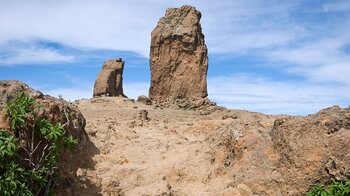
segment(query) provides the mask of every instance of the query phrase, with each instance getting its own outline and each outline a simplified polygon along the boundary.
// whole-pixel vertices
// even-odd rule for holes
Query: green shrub
[[[17,195],[49,195],[54,185],[55,170],[59,161],[59,155],[62,150],[74,148],[78,142],[71,136],[67,136],[63,125],[59,123],[53,124],[46,119],[38,118],[34,111],[38,105],[33,98],[27,96],[24,92],[20,92],[14,101],[6,105],[7,116],[9,120],[11,129],[15,136],[11,135],[8,130],[0,129],[0,195],[8,196]]]
[[[307,194],[307,196],[350,196],[350,181],[344,182],[339,182],[333,181],[330,185],[326,186],[314,185],[311,189]]]
[[[15,154],[17,147],[15,141],[15,137],[10,135],[8,132],[3,129],[0,129],[0,167],[3,167],[2,163],[3,164],[8,159],[12,158]]]
[[[6,105],[7,113],[9,117],[11,127],[13,130],[17,130],[23,127],[26,123],[27,114],[31,112],[32,111],[34,107],[35,101],[33,98],[26,96],[24,92],[20,91],[14,102],[9,103]]]

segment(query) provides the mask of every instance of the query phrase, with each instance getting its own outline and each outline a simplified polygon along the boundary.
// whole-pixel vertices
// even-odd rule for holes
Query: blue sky
[[[209,52],[208,90],[210,99],[229,108],[277,114],[306,115],[333,105],[350,106],[350,22],[350,1],[322,0],[305,1],[248,0],[224,0],[220,1],[204,0],[191,1],[177,0],[132,0],[128,1],[114,0],[75,0],[47,1],[43,0],[11,1],[0,0],[0,79],[15,79],[23,81],[32,87],[54,96],[62,94],[64,98],[71,100],[91,97],[94,81],[105,59],[114,58],[123,58],[126,62],[124,74],[124,89],[127,96],[134,98],[142,94],[148,95],[150,76],[148,58],[149,54],[150,34],[159,19],[168,7],[178,7],[185,4],[193,5],[202,12],[202,26]]]

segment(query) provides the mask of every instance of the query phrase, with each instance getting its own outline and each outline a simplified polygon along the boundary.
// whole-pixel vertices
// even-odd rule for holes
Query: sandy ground
[[[77,172],[79,180],[72,188],[66,188],[67,195],[148,195],[256,195],[251,189],[253,185],[255,190],[259,190],[259,179],[256,175],[264,176],[265,168],[259,169],[259,167],[270,167],[260,162],[267,158],[272,160],[276,158],[272,153],[267,151],[271,150],[267,143],[259,140],[270,130],[276,117],[242,111],[207,108],[199,111],[190,111],[175,109],[161,109],[145,105],[126,98],[99,98],[88,100],[83,100],[78,103],[79,108],[87,120],[86,129],[90,138],[90,142],[86,149],[89,156],[82,159],[82,166]],[[140,110],[147,110],[149,119],[145,120],[139,117]],[[256,148],[261,148],[261,154],[256,154]],[[259,137],[254,137],[254,134],[259,134]],[[249,149],[255,149],[251,154]],[[255,171],[250,172],[251,167]]]

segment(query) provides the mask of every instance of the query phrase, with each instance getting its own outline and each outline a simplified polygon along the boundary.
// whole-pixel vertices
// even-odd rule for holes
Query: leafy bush
[[[4,129],[0,129],[0,167],[3,167],[2,163],[6,162],[6,159],[8,159],[14,156],[17,148],[15,141],[15,137],[7,133]]]
[[[6,107],[10,122],[11,127],[14,131],[21,128],[25,125],[25,121],[28,113],[30,113],[33,109],[35,102],[33,98],[26,96],[24,92],[22,90],[18,95],[14,102],[10,103],[7,104]]]
[[[308,191],[307,196],[350,196],[350,181],[344,182],[337,182],[335,181],[330,184],[331,185],[325,186],[321,186],[317,185],[313,186],[309,192]]]
[[[39,106],[34,99],[28,96],[24,92],[20,92],[13,102],[7,104],[6,109],[11,128],[10,132],[0,128],[0,195],[8,196],[17,195],[49,195],[54,185],[54,179],[60,152],[65,149],[72,149],[77,145],[77,141],[71,136],[67,136],[63,125],[59,123],[53,124],[46,119],[38,118],[34,111]],[[9,134],[12,131],[16,136]]]

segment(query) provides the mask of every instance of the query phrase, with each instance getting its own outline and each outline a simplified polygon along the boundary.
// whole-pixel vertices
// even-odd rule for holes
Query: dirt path
[[[238,182],[232,175],[233,170],[229,168],[231,151],[228,146],[222,143],[218,143],[218,137],[224,137],[232,128],[233,124],[244,127],[244,122],[238,119],[256,119],[253,114],[242,111],[217,111],[210,113],[168,109],[155,109],[151,106],[147,106],[140,103],[134,103],[128,99],[118,98],[102,98],[79,101],[79,107],[87,121],[87,130],[91,143],[87,149],[93,160],[82,162],[83,167],[78,170],[77,174],[80,179],[80,183],[76,183],[78,187],[72,188],[74,195],[200,195],[252,195],[250,189],[244,184]],[[142,120],[138,117],[141,110],[148,110],[150,120]],[[266,118],[264,123],[271,125],[273,119]],[[232,132],[232,134],[241,137],[239,132]]]

